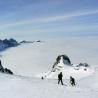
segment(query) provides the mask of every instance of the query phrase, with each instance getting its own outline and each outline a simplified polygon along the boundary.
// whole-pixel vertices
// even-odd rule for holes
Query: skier
[[[62,77],[63,77],[62,73],[61,71],[58,75],[58,85],[61,81],[62,86],[63,84]]]
[[[70,77],[70,82],[72,86],[73,86],[77,85],[75,84],[75,80],[71,75]]]

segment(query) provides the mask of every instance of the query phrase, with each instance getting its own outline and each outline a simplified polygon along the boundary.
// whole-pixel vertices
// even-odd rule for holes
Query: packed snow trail
[[[79,83],[74,87],[70,86],[69,81],[70,80],[64,80],[64,83],[68,85],[69,86],[63,86],[59,84],[58,86],[56,78],[55,80],[51,79],[44,79],[44,80],[37,78],[21,76],[17,75],[15,76],[11,75],[3,74],[0,73],[0,97],[3,98],[9,98],[7,97],[12,98],[79,98],[77,97],[82,98],[96,98],[98,95],[98,88],[96,87],[98,84],[98,80],[97,82],[98,78],[96,81],[96,77],[98,74],[94,74],[96,75],[92,76],[93,78],[93,80],[89,77],[88,78],[77,81]],[[93,83],[90,87],[90,82],[91,84],[93,82]]]

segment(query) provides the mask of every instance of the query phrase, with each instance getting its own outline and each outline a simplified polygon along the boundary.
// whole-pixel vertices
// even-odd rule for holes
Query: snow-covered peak
[[[61,55],[58,61],[58,57],[57,59],[57,63],[56,61],[54,68],[53,66],[52,70],[44,74],[42,74],[43,79],[44,78],[46,78],[50,79],[48,78],[53,79],[57,79],[58,77],[58,75],[61,71],[63,74],[63,79],[67,79],[65,78],[69,79],[70,76],[73,76],[75,78],[80,79],[84,77],[86,77],[90,75],[93,75],[91,74],[95,71],[89,67],[81,66],[80,67],[76,66],[68,66],[69,64],[67,59],[63,59],[65,58]],[[71,63],[70,65],[72,65]]]
[[[56,66],[64,67],[66,64],[67,66],[71,65],[71,62],[68,56],[66,55],[59,55],[56,59],[56,61],[53,66],[53,68],[58,67]]]
[[[64,67],[65,66],[63,57],[61,57],[59,62],[58,62],[57,66]]]

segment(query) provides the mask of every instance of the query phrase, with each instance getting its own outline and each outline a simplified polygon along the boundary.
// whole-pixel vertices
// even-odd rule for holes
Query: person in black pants
[[[71,75],[70,77],[70,82],[72,86],[73,86],[77,85],[75,84],[75,80]]]
[[[63,86],[63,82],[62,78],[63,76],[61,71],[59,75],[58,73],[58,83],[59,85],[60,81]]]

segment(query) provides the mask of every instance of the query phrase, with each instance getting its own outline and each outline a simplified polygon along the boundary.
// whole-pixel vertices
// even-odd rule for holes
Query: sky
[[[54,38],[58,37],[75,36],[98,36],[98,0],[0,0],[0,38],[13,37],[30,37],[28,36],[35,38]]]

